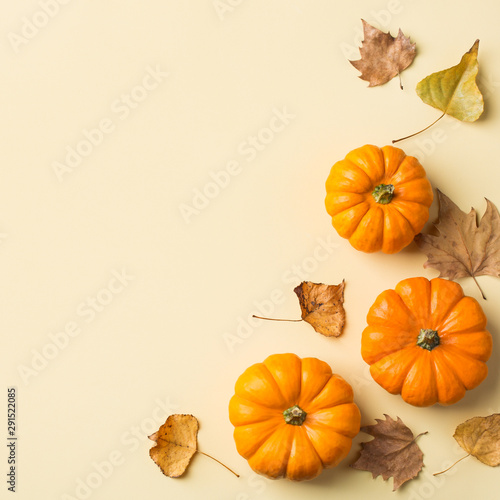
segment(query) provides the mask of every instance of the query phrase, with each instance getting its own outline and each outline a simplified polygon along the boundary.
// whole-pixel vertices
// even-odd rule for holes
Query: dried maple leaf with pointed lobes
[[[400,28],[396,39],[388,33],[385,33],[362,20],[363,25],[364,37],[360,51],[361,59],[357,60],[350,60],[350,63],[361,72],[360,78],[369,82],[369,87],[381,85],[386,83],[399,74],[411,64],[416,54],[416,44],[410,42],[410,37],[405,37]]]
[[[174,478],[180,477],[186,470],[193,456],[197,450],[197,435],[199,427],[198,420],[193,415],[179,414],[175,414],[169,416],[164,424],[160,427],[158,431],[148,438],[156,442],[156,446],[150,449],[150,456],[153,460],[160,468],[165,475]]]
[[[363,427],[360,430],[371,435],[375,438],[367,442],[361,443],[362,448],[360,456],[351,466],[352,468],[371,472],[374,479],[381,474],[385,481],[393,476],[393,491],[397,490],[403,483],[416,477],[422,468],[423,464],[423,454],[415,441],[420,435],[415,437],[410,429],[397,416],[397,422],[389,416],[384,414],[386,420],[376,419],[377,424]]]
[[[301,309],[301,315],[302,319],[310,324],[317,332],[330,337],[332,336],[337,337],[341,335],[345,324],[345,311],[343,306],[345,282],[344,280],[338,285],[332,285],[318,284],[310,282],[303,282],[298,286],[294,290],[298,297]]]
[[[458,443],[468,454],[456,461],[453,465],[443,471],[433,474],[437,475],[449,470],[460,461],[472,455],[484,464],[494,467],[500,465],[500,414],[496,413],[485,417],[474,417],[458,425],[453,436]]]
[[[439,205],[438,221],[433,224],[440,235],[420,234],[415,236],[415,241],[420,250],[426,254],[428,259],[424,264],[424,268],[431,267],[441,272],[439,276],[453,279],[470,276],[477,283],[476,276],[485,275],[500,277],[500,215],[494,204],[487,200],[487,208],[478,226],[476,211],[472,208],[468,214],[464,212],[442,192],[437,190]]]

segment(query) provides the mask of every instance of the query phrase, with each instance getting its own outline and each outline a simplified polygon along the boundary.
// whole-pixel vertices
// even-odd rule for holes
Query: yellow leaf
[[[164,424],[160,426],[159,430],[153,434],[148,438],[156,443],[149,451],[150,457],[159,467],[164,474],[172,478],[177,478],[183,475],[188,467],[192,457],[197,452],[210,458],[224,467],[238,477],[240,476],[227,466],[212,456],[198,449],[197,442],[197,436],[199,428],[199,423],[196,417],[186,414],[173,414],[168,417]]]
[[[486,417],[474,417],[457,426],[454,437],[460,446],[467,452],[483,463],[492,467],[500,465],[500,414],[496,413]]]
[[[492,467],[500,466],[500,414],[496,413],[485,417],[474,417],[457,426],[454,437],[457,442],[468,454],[458,460],[448,468],[442,471],[432,474],[435,476],[447,472],[459,462],[470,456],[473,456],[483,463]]]
[[[156,446],[150,449],[150,456],[160,468],[164,474],[170,477],[179,477],[184,473],[188,466],[191,459],[197,450],[197,436],[199,425],[198,421],[193,415],[178,414],[170,415],[166,421],[155,434],[148,437],[157,443]]]
[[[483,97],[476,83],[476,78],[478,71],[478,52],[479,40],[476,40],[471,49],[464,54],[459,64],[448,69],[431,74],[417,84],[416,91],[422,101],[462,121],[471,122],[477,120],[482,113],[484,108]]]

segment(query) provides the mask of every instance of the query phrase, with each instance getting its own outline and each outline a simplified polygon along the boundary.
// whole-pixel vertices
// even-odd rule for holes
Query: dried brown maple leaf
[[[301,311],[301,320],[266,318],[255,315],[253,317],[261,319],[276,321],[306,321],[320,334],[330,337],[337,337],[341,335],[345,324],[345,311],[343,306],[345,282],[344,280],[338,285],[328,285],[320,283],[315,283],[306,281],[297,286],[294,290],[299,300]]]
[[[457,463],[462,460],[472,455],[485,464],[493,467],[500,465],[500,414],[496,413],[485,417],[474,417],[457,426],[454,436],[453,436],[458,443],[468,454],[461,458],[450,467],[443,471],[433,474],[437,475],[447,471]]]
[[[389,33],[385,33],[362,20],[363,25],[364,37],[360,51],[361,59],[357,60],[350,60],[351,64],[361,72],[360,78],[369,82],[369,87],[381,85],[389,81],[394,77],[399,74],[411,64],[416,54],[416,44],[410,42],[410,37],[405,37],[400,28],[396,39]]]
[[[360,430],[375,437],[372,441],[361,443],[362,448],[360,456],[350,467],[357,469],[372,472],[373,479],[382,474],[384,481],[393,476],[393,491],[397,490],[403,483],[416,477],[422,468],[423,464],[423,454],[415,441],[420,436],[414,437],[412,432],[402,421],[398,416],[397,421],[385,414],[386,420],[376,419],[377,424],[363,427]]]
[[[444,194],[438,190],[439,208],[438,220],[434,225],[439,234],[438,236],[427,234],[418,234],[415,238],[416,245],[427,255],[428,259],[424,264],[425,268],[432,267],[440,271],[439,277],[454,279],[469,276],[473,278],[480,290],[476,277],[481,275],[500,276],[500,215],[495,205],[488,200],[486,210],[478,226],[476,210],[472,208],[468,214],[464,212]],[[484,299],[484,294],[481,290]]]
[[[214,460],[232,472],[238,477],[240,476],[212,456],[198,450],[197,443],[197,435],[199,427],[199,422],[193,415],[181,414],[174,414],[169,416],[165,422],[156,433],[148,437],[157,444],[150,449],[149,453],[154,462],[158,465],[164,474],[170,477],[175,478],[182,476],[186,470],[194,454],[198,452]]]

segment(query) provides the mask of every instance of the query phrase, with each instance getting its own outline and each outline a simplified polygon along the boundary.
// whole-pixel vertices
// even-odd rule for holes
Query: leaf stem
[[[392,140],[393,145],[394,144],[401,141],[405,140],[423,132],[428,129],[440,120],[446,113],[444,112],[443,114],[438,117],[435,121],[423,129],[417,132],[412,134],[396,140]]]
[[[297,322],[304,321],[301,319],[286,319],[268,318],[255,315],[252,315],[252,317],[259,319],[273,321],[278,321],[293,322]]]
[[[417,435],[413,440],[414,441],[416,441],[419,437],[423,435],[428,434],[428,431],[424,431],[426,432],[423,432]]]
[[[438,475],[446,472],[456,465],[457,463],[466,458],[470,456],[470,453],[462,457],[455,462],[450,466],[444,470],[433,474],[433,476],[437,476]]]
[[[478,287],[483,299],[486,300],[487,300],[485,295],[476,278],[473,274],[472,277],[477,286]]]
[[[207,457],[212,459],[224,467],[231,472],[237,477],[240,477],[239,474],[238,474],[223,463],[217,459],[210,455],[198,449],[197,452]]]

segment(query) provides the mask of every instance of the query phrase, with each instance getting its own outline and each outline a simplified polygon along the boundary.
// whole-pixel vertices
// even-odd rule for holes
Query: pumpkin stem
[[[428,329],[421,329],[419,335],[418,335],[416,344],[421,347],[430,351],[431,351],[440,344],[440,341],[438,333],[436,330]]]
[[[307,414],[304,410],[301,409],[298,405],[294,405],[288,409],[283,412],[284,419],[287,424],[295,425],[299,426],[302,425],[306,418]]]
[[[382,204],[386,204],[390,203],[394,195],[394,186],[391,184],[378,184],[372,193],[372,195],[376,202]]]

